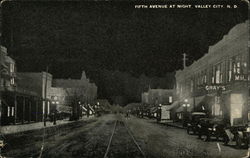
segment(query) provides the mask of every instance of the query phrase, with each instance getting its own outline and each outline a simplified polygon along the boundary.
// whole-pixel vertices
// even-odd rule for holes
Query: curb
[[[165,123],[167,126],[174,127],[181,129],[186,129],[186,127],[184,127],[172,124],[166,123]]]

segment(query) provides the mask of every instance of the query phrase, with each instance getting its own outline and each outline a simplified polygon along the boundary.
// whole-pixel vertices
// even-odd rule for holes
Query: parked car
[[[226,134],[225,131],[225,125],[223,120],[218,118],[201,118],[197,126],[198,126],[198,134],[200,139],[203,136],[207,137],[204,139],[207,141],[208,141],[212,138],[210,137],[215,137],[217,141],[219,138],[223,138],[224,139]]]
[[[198,134],[198,124],[201,118],[205,118],[207,117],[206,113],[202,112],[193,112],[189,117],[187,124],[187,133],[190,134],[191,134],[192,131],[192,134]]]
[[[226,134],[225,136],[224,143],[226,146],[231,140],[231,142],[234,141],[236,142],[236,147],[238,148],[242,148],[244,144],[247,148],[249,146],[250,138],[250,126],[248,125],[236,125],[238,126],[233,126],[229,127],[225,130]]]

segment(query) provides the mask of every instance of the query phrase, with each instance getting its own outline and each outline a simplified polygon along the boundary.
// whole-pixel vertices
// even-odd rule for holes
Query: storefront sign
[[[225,89],[226,91],[226,87],[221,85],[209,85],[211,86],[208,85],[206,86],[205,87],[205,88],[207,91],[212,90],[220,90],[220,89],[224,91]]]
[[[242,81],[247,80],[247,77],[246,76],[237,74],[236,76],[235,74],[235,81]]]

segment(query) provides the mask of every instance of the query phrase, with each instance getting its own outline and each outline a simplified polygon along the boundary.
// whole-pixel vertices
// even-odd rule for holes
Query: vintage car
[[[197,126],[198,126],[198,132],[199,138],[202,138],[202,136],[205,136],[205,140],[208,141],[212,138],[210,137],[215,137],[218,141],[220,137],[221,138],[224,140],[226,134],[225,131],[225,124],[223,120],[224,119],[216,118],[201,118]]]
[[[198,134],[198,123],[201,118],[205,118],[207,117],[206,113],[202,112],[193,112],[189,117],[187,124],[187,133],[190,134],[191,134],[192,131],[192,134]]]
[[[236,147],[238,148],[242,148],[244,144],[247,148],[249,146],[250,138],[250,127],[247,123],[246,125],[242,125],[232,126],[225,129],[226,134],[224,140],[224,144],[226,145],[230,142],[235,141],[236,143]]]

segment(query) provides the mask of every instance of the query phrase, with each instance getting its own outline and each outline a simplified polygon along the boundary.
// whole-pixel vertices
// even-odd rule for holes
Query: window
[[[7,116],[10,117],[11,111],[10,112],[11,107],[9,105],[7,111],[8,109],[7,114]]]
[[[172,103],[173,102],[172,97],[173,96],[169,96],[169,103]]]
[[[10,63],[10,72],[13,73],[14,71],[14,63]]]
[[[211,79],[211,83],[214,84],[215,82],[214,71],[215,73],[215,67],[213,66],[211,70],[211,77],[212,75]]]
[[[194,84],[193,80],[191,80],[190,89],[191,92],[193,92],[193,88]]]
[[[14,110],[15,110],[13,106],[12,109],[11,116],[14,116]]]
[[[218,84],[223,82],[222,66],[222,63],[218,64],[215,66],[215,83]]]
[[[247,55],[245,54],[242,54],[232,57],[232,61],[233,75],[234,75],[233,78],[235,80],[246,80],[247,78]]]
[[[16,84],[15,83],[14,78],[11,78],[10,83],[12,85]]]
[[[229,60],[228,71],[228,81],[229,83],[232,79],[232,59]]]

